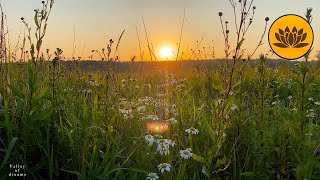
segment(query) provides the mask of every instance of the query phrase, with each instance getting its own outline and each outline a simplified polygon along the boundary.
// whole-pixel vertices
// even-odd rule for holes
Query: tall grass
[[[308,61],[299,63],[294,69],[285,66],[272,69],[267,65],[268,55],[263,55],[252,65],[246,64],[252,57],[245,58],[241,52],[245,34],[251,24],[244,12],[256,10],[251,1],[230,2],[236,15],[237,6],[242,7],[240,24],[236,25],[236,33],[239,37],[234,52],[229,48],[227,23],[223,22],[219,13],[226,42],[226,65],[221,67],[200,67],[198,71],[165,71],[149,73],[137,70],[133,58],[129,70],[125,73],[117,73],[116,68],[119,44],[124,31],[121,34],[116,47],[112,49],[114,41],[110,40],[106,49],[92,51],[100,55],[105,63],[101,69],[93,72],[87,72],[76,62],[68,66],[62,64],[63,51],[58,48],[52,53],[47,49],[47,62],[40,47],[47,28],[48,18],[54,3],[53,1],[44,1],[41,10],[35,11],[34,21],[36,33],[34,43],[31,37],[31,25],[22,19],[28,30],[30,60],[25,63],[2,62],[1,67],[8,66],[7,70],[1,69],[1,78],[6,81],[0,85],[0,178],[7,179],[12,170],[9,164],[18,164],[26,166],[23,170],[28,179],[140,179],[156,177],[163,179],[318,179],[320,175],[319,123],[320,103],[320,78],[317,72],[319,65],[311,65]],[[200,49],[200,42],[193,55]],[[263,35],[257,46],[262,44]],[[152,57],[151,43],[149,49]],[[234,57],[230,59],[230,51]]]

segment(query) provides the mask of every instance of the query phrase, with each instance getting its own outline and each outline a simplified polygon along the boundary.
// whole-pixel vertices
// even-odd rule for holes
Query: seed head
[[[225,21],[225,24],[228,24],[228,21]]]
[[[21,17],[21,21],[24,21],[24,17]]]
[[[265,20],[266,21],[268,22],[269,21],[269,17],[266,17]]]
[[[42,4],[46,3],[44,2],[46,1],[42,1]]]
[[[229,34],[230,31],[228,30],[226,30],[226,34]]]
[[[253,6],[253,10],[257,9],[256,8],[256,6]]]
[[[221,12],[218,13],[220,17],[224,14]]]

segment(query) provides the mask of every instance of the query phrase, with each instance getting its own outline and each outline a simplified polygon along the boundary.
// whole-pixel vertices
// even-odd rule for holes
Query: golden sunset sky
[[[230,25],[231,47],[235,47],[234,41],[236,36],[233,17],[232,8],[228,0],[56,0],[54,6],[49,22],[47,34],[43,46],[43,51],[47,48],[53,50],[58,47],[64,51],[64,56],[68,58],[72,57],[74,37],[75,31],[75,57],[81,56],[84,59],[88,59],[93,49],[99,49],[106,48],[106,44],[112,37],[116,42],[124,28],[125,32],[119,48],[121,60],[126,61],[136,54],[138,61],[140,58],[136,27],[138,28],[141,43],[144,53],[144,59],[150,59],[148,51],[142,19],[143,16],[148,31],[149,41],[153,44],[155,52],[159,57],[159,60],[163,60],[160,55],[160,49],[164,47],[172,47],[174,52],[176,53],[184,11],[186,17],[182,36],[181,47],[181,52],[190,53],[190,48],[196,48],[197,44],[204,37],[200,47],[212,47],[213,41],[215,48],[216,58],[223,58],[224,44],[218,12],[224,12],[224,20],[228,20]],[[313,7],[313,14],[314,18],[312,24],[315,36],[313,56],[314,58],[316,50],[320,50],[320,0],[255,0],[253,4],[257,7],[255,17],[253,23],[248,32],[244,45],[247,53],[251,54],[259,41],[265,24],[265,17],[270,17],[269,27],[275,19],[285,14],[297,14],[303,16],[308,7]],[[25,16],[26,22],[33,23],[34,9],[39,9],[41,6],[41,0],[1,0],[3,8],[7,16],[11,47],[17,43],[18,36],[23,34],[26,30],[21,22],[20,18]],[[264,45],[261,46],[255,57],[262,53],[266,53],[269,49],[267,33],[264,39]],[[96,54],[93,59],[100,59]]]

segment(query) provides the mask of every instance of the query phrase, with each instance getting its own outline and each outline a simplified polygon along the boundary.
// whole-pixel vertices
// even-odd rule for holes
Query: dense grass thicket
[[[61,62],[63,51],[59,48],[52,54],[47,50],[47,56],[42,54],[41,47],[53,1],[43,1],[43,9],[35,12],[36,42],[32,42],[29,35],[25,40],[30,40],[29,59],[24,62],[15,62],[5,61],[0,64],[0,148],[0,179],[10,179],[9,174],[14,172],[12,166],[16,165],[20,166],[20,174],[25,174],[28,179],[190,179],[320,179],[320,65],[316,62],[311,62],[308,54],[304,57],[305,61],[297,62],[293,67],[284,65],[271,68],[267,65],[269,60],[267,55],[261,55],[260,59],[249,65],[241,50],[245,35],[239,25],[237,46],[232,50],[226,45],[226,61],[217,65],[213,63],[204,63],[193,71],[183,68],[188,61],[178,61],[174,67],[165,65],[160,70],[144,71],[143,63],[129,62],[125,72],[116,72],[116,57],[112,57],[113,41],[109,42],[107,49],[102,50],[104,60],[100,63],[102,67],[90,72],[76,60],[66,64]],[[226,40],[227,45],[229,30],[222,20],[223,14],[219,13]],[[256,8],[249,7],[245,0],[238,3],[244,10]],[[28,28],[30,26],[22,17],[22,21]],[[234,9],[237,2],[231,1],[231,5]]]

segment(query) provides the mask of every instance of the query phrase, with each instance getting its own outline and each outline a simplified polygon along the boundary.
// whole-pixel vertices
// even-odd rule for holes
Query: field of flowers
[[[35,81],[28,77],[33,71],[24,64],[10,65],[8,69],[12,69],[6,79],[7,88],[1,91],[1,154],[2,158],[1,175],[10,173],[9,164],[25,164],[25,173],[31,178],[63,176],[67,178],[138,179],[148,178],[175,179],[213,179],[217,178],[282,179],[292,179],[297,177],[303,179],[316,179],[320,176],[319,145],[320,78],[317,71],[318,65],[311,67],[305,85],[305,95],[301,98],[301,85],[300,76],[288,68],[282,67],[276,69],[266,68],[261,60],[253,67],[247,67],[227,99],[221,86],[222,72],[214,68],[210,73],[182,72],[175,74],[164,71],[147,74],[129,73],[113,75],[108,87],[102,72],[83,73],[75,64],[75,70],[69,72],[62,66],[53,63],[39,72]]]
[[[234,56],[224,66],[208,64],[197,71],[184,71],[183,67],[175,69],[165,69],[151,73],[144,73],[133,61],[128,67],[127,72],[120,73],[115,70],[117,64],[111,56],[112,39],[107,48],[104,61],[105,65],[99,70],[88,72],[75,60],[67,66],[60,62],[63,51],[58,49],[50,56],[41,55],[40,50],[43,36],[39,36],[36,43],[31,43],[30,58],[27,62],[1,63],[0,106],[0,179],[8,179],[11,172],[15,176],[24,176],[28,179],[180,179],[318,179],[320,175],[320,64],[311,62],[305,55],[305,61],[297,62],[294,67],[282,66],[271,68],[267,65],[268,55],[262,55],[250,65],[242,58],[240,48],[243,40],[239,40]],[[39,11],[35,23],[40,35],[46,30],[37,24],[48,21],[48,15]],[[53,3],[45,6],[44,12],[50,12]],[[14,173],[12,166],[20,167],[20,172]]]

